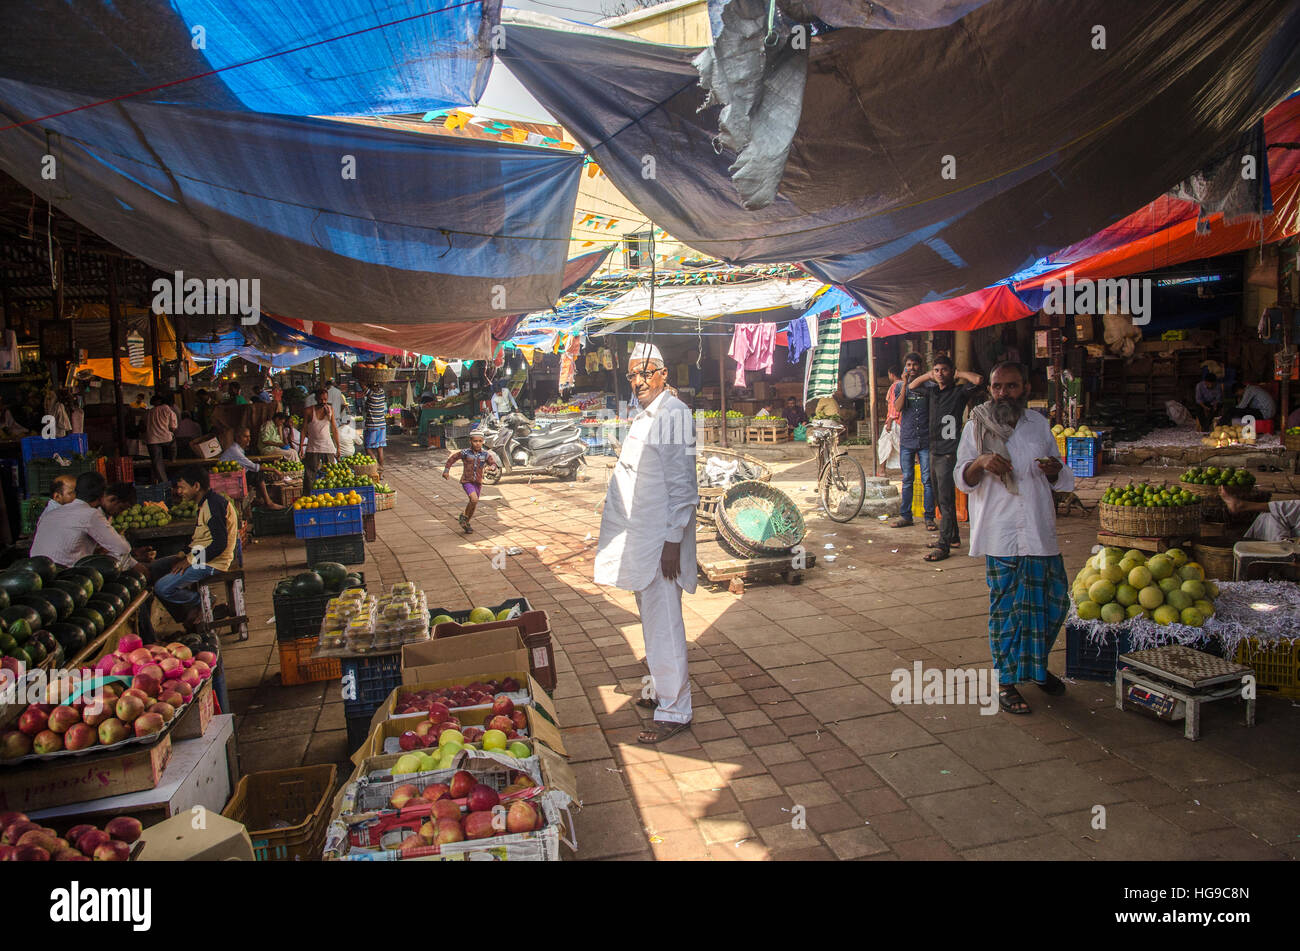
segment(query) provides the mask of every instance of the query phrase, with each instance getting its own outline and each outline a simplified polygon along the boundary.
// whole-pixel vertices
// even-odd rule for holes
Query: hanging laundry
[[[576,382],[576,367],[580,349],[580,338],[576,333],[569,337],[568,345],[561,359],[559,382],[559,388],[564,389],[574,386]]]
[[[760,370],[766,373],[771,369],[775,344],[776,328],[775,323],[757,323],[753,324],[737,324],[734,329],[733,340],[729,354],[737,363],[735,387],[746,387],[745,370]]]
[[[804,352],[812,348],[812,344],[809,338],[808,326],[803,316],[791,321],[784,331],[787,336],[787,350],[788,362],[792,364],[799,362]]]
[[[838,387],[841,332],[841,322],[838,307],[824,315],[818,326],[818,341],[807,364],[806,370],[804,400],[805,404],[812,399],[833,395]]]

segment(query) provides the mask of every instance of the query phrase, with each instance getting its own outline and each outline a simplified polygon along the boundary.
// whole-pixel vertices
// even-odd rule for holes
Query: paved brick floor
[[[378,541],[367,546],[367,582],[417,581],[441,604],[495,603],[520,594],[550,612],[560,673],[556,702],[584,805],[577,826],[580,859],[749,859],[1294,858],[1300,855],[1300,705],[1274,699],[1261,701],[1258,727],[1245,731],[1227,703],[1209,707],[1202,741],[1187,743],[1177,727],[1115,710],[1110,685],[1078,681],[1059,699],[1025,689],[1032,716],[981,715],[976,706],[894,705],[890,672],[919,660],[927,667],[988,667],[987,596],[982,561],[959,555],[937,566],[921,561],[930,537],[921,526],[896,531],[871,518],[844,526],[810,515],[809,549],[836,558],[808,572],[803,585],[752,585],[740,596],[704,585],[685,601],[695,712],[694,729],[652,749],[634,742],[641,719],[632,703],[645,672],[643,644],[631,594],[595,586],[590,579],[608,460],[595,458],[586,482],[517,481],[487,490],[472,537],[460,534],[454,520],[464,501],[456,483],[438,479],[443,454],[394,447],[386,476],[399,491],[396,510],[378,514]],[[291,540],[271,539],[249,549],[250,612],[259,621],[249,642],[225,651],[243,771],[346,760],[348,751],[338,683],[280,687],[269,593],[278,577],[305,568],[305,549]],[[1058,522],[1068,570],[1076,572],[1095,541],[1096,515]],[[812,512],[812,464],[783,463],[774,481]],[[1175,479],[1173,469],[1110,472],[1079,491],[1089,501],[1132,471]],[[498,572],[490,564],[496,546],[523,548]],[[1052,656],[1051,669],[1064,673],[1064,636]],[[1286,476],[1261,476],[1261,483],[1291,489]],[[1105,829],[1094,828],[1095,807],[1105,806]]]

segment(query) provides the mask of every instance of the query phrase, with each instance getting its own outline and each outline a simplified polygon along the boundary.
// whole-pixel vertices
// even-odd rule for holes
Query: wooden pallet
[[[716,534],[711,539],[701,536],[697,539],[697,563],[700,574],[709,582],[721,582],[739,579],[746,581],[768,580],[774,578],[783,578],[787,583],[796,584],[802,581],[802,571],[815,566],[816,556],[810,552],[804,555],[805,569],[794,569],[791,557],[739,558],[722,546]]]
[[[747,428],[745,438],[747,443],[754,444],[777,444],[791,441],[792,435],[784,424],[780,426],[751,426]]]
[[[1172,548],[1183,548],[1191,544],[1194,539],[1192,535],[1164,536],[1135,536],[1100,530],[1097,537],[1099,545],[1157,553],[1166,551]]]

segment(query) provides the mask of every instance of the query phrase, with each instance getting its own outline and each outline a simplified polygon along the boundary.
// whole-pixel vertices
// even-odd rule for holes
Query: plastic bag
[[[807,442],[807,428],[806,424],[801,424],[793,430],[792,437],[794,441]]]
[[[899,453],[900,444],[899,435],[895,424],[886,424],[881,432],[877,446],[877,457],[879,462],[889,469],[901,469],[901,461]]]

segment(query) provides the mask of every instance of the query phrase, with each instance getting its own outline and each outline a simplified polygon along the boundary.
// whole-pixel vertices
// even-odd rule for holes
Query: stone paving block
[[[1209,858],[1188,833],[1159,817],[1145,807],[1132,803],[1119,803],[1106,807],[1106,829],[1100,830],[1092,828],[1092,814],[1087,811],[1076,811],[1052,817],[1047,821],[1068,840],[1094,859],[1116,859],[1140,856],[1147,861],[1196,860]]]
[[[705,742],[702,744],[705,754],[709,760],[715,762],[723,762],[732,757],[747,755],[751,750],[744,740],[737,736],[733,736],[723,739]]]
[[[1143,801],[1154,814],[1188,832],[1197,833],[1219,829],[1236,828],[1231,820],[1215,811],[1185,796],[1178,801],[1159,805],[1151,805]]]
[[[710,844],[734,842],[754,836],[755,832],[741,813],[723,815],[706,817],[697,820],[697,827],[706,842]]]
[[[755,748],[754,752],[760,760],[769,766],[782,763],[788,763],[802,759],[802,753],[791,743],[785,742]]]
[[[665,804],[667,805],[640,806],[639,812],[646,830],[652,833],[664,833],[672,831],[683,830],[698,835],[695,825],[695,818],[687,813],[680,804]],[[682,856],[686,858],[700,858],[704,853],[702,836],[700,840],[701,849],[692,856]]]
[[[828,724],[889,712],[894,708],[870,690],[858,684],[800,693],[799,701],[816,719]]]
[[[1079,861],[1086,860],[1088,856],[1058,833],[1053,832],[1025,839],[994,844],[966,850],[960,853],[963,858],[975,861],[1051,861],[1066,860]]]
[[[1049,833],[1051,829],[1041,817],[997,786],[985,785],[912,798],[906,803],[932,826],[954,849],[962,850]]]
[[[867,757],[867,763],[904,798],[986,783],[988,779],[978,770],[968,764],[945,746],[927,746]]]
[[[572,770],[576,779],[578,794],[584,804],[611,801],[625,801],[628,797],[628,789],[624,782],[622,770],[613,759],[607,759],[574,764]]]
[[[943,734],[942,742],[965,760],[978,768],[987,770],[1050,759],[1060,759],[1049,746],[1020,731],[1008,726],[990,726],[984,729],[973,729]]]
[[[827,661],[777,668],[769,671],[772,677],[783,687],[791,693],[801,698],[803,694],[813,691],[849,685],[852,681],[841,669]]]
[[[1288,859],[1287,855],[1279,849],[1269,846],[1265,841],[1239,828],[1204,831],[1193,836],[1194,847],[1211,857],[1222,860],[1241,861],[1284,861]]]
[[[312,733],[309,739],[308,746],[303,758],[302,765],[317,765],[346,762],[352,752],[348,742],[346,728],[338,730],[320,731]]]
[[[833,654],[831,658],[835,664],[854,678],[878,674],[887,674],[898,668],[906,666],[900,655],[893,650],[881,648]]]
[[[1044,817],[1066,812],[1090,810],[1094,805],[1116,803],[1126,798],[1118,788],[1093,777],[1088,771],[1089,764],[1077,766],[1063,759],[987,771],[986,775]]]
[[[1294,845],[1300,835],[1300,797],[1294,788],[1288,788],[1271,779],[1256,779],[1241,783],[1226,782],[1230,777],[1224,776],[1225,785],[1195,788],[1192,792],[1193,797],[1230,819],[1243,828],[1275,846]]]
[[[760,839],[776,854],[777,859],[785,858],[779,853],[813,848],[821,845],[816,832],[808,828],[795,828],[787,821],[757,829]]]
[[[901,713],[893,712],[830,724],[831,732],[847,747],[863,757],[883,752],[891,752],[939,742],[933,736]]]
[[[839,860],[851,860],[888,852],[888,847],[873,830],[865,826],[828,833],[821,837]]]
[[[300,765],[307,750],[311,735],[307,733],[297,733],[264,740],[241,739],[237,743],[240,773],[244,774],[268,770],[290,768]]]
[[[1205,749],[1198,744],[1191,744],[1178,733],[1162,742],[1143,745],[1139,748],[1118,751],[1119,755],[1134,766],[1169,784],[1180,788],[1208,784],[1232,783],[1259,777],[1258,772],[1235,757]],[[1190,755],[1187,749],[1188,745],[1197,745],[1196,755]]]
[[[576,814],[575,825],[580,857],[584,859],[599,859],[643,851],[648,846],[648,840],[636,811],[627,801],[612,801],[585,806]]]

